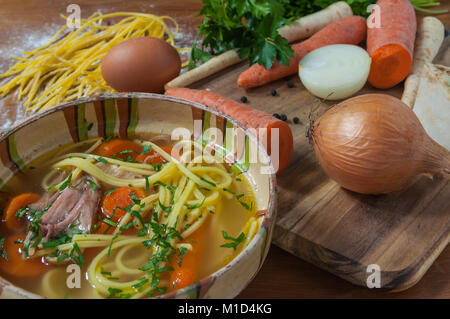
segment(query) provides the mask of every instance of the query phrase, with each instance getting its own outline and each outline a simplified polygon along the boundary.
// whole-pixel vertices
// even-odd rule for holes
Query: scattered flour
[[[23,57],[23,52],[29,51],[47,44],[52,37],[63,24],[51,23],[46,23],[36,30],[28,27],[18,28],[12,28],[4,32],[8,41],[1,44],[0,49],[0,73],[7,71],[16,61],[10,57]],[[4,98],[0,98],[0,130],[8,129],[16,123],[25,119],[28,115],[25,108],[20,101],[16,101],[15,94],[13,96],[9,95]],[[179,24],[179,31],[175,37],[175,43],[178,48],[190,48],[194,41],[196,34],[196,27],[184,21],[188,21],[196,17],[185,16],[180,19],[174,17]],[[189,60],[189,51],[181,51],[180,55],[183,62]],[[147,8],[155,8],[153,3],[142,8],[141,12],[152,12]],[[175,32],[175,27],[169,22],[170,31]],[[112,7],[107,10],[97,10],[100,11],[114,12]],[[0,78],[0,85],[3,81]],[[181,71],[186,72],[186,68]]]

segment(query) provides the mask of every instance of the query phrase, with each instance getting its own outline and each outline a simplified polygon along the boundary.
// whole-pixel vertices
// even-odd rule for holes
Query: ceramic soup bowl
[[[0,182],[2,186],[15,174],[19,174],[34,159],[61,145],[82,141],[95,136],[107,137],[112,135],[132,138],[151,134],[172,134],[177,127],[189,131],[191,140],[201,138],[208,128],[216,128],[224,132],[230,129],[241,131],[241,142],[236,142],[235,155],[230,164],[231,170],[238,170],[246,177],[254,193],[260,218],[259,229],[249,245],[224,267],[188,287],[160,296],[160,298],[232,298],[238,295],[249,283],[257,273],[262,265],[269,249],[276,211],[275,175],[262,171],[269,161],[266,151],[252,134],[236,120],[213,109],[197,103],[156,94],[132,93],[128,94],[111,94],[83,99],[59,105],[47,111],[34,115],[0,134]],[[0,277],[0,298],[38,298],[42,297],[25,290]],[[258,160],[249,160],[248,149],[257,149]],[[222,138],[221,150],[227,150],[226,133]]]

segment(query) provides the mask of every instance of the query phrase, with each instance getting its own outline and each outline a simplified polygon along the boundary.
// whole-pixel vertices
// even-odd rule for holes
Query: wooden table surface
[[[0,0],[0,71],[5,71],[12,63],[9,55],[20,55],[21,50],[28,50],[43,44],[63,23],[59,14],[66,14],[66,7],[72,3],[80,4],[82,19],[99,10],[103,12],[126,11],[135,11],[173,16],[180,25],[181,34],[177,39],[178,45],[188,46],[192,41],[196,31],[195,26],[202,20],[197,16],[201,6],[201,0],[79,0],[75,1],[37,0],[18,1],[8,0]],[[312,265],[311,265],[273,245],[261,270],[245,290],[240,294],[239,298],[450,298],[450,247],[446,248],[417,285],[405,291],[397,293],[388,293],[380,291],[375,291],[355,286]],[[23,118],[24,114],[22,109],[13,105],[0,104],[0,128],[6,128],[12,123]],[[438,16],[448,26],[450,22],[450,14]],[[440,1],[444,4],[437,8],[450,9],[450,1]]]

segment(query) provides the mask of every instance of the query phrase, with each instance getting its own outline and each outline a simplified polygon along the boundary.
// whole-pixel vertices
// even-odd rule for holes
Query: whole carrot
[[[272,115],[226,98],[214,92],[203,90],[197,90],[185,88],[171,88],[164,93],[167,95],[182,98],[203,104],[214,108],[236,119],[248,127],[256,129],[265,128],[266,133],[258,137],[262,142],[268,144],[266,146],[268,154],[271,155],[272,161],[276,169],[276,158],[278,161],[278,173],[285,169],[288,165],[291,159],[293,152],[293,137],[292,132],[288,124],[275,118]],[[278,159],[271,153],[271,137],[273,129],[278,129],[278,150],[279,148]]]
[[[279,65],[276,61],[271,69],[267,70],[263,66],[256,64],[240,74],[237,82],[240,87],[249,88],[260,86],[298,72],[298,64],[303,57],[310,52],[316,49],[327,45],[336,44],[359,44],[366,36],[367,27],[364,18],[357,16],[346,17],[328,25],[316,33],[308,39],[292,46],[294,53],[294,57],[290,59],[290,66]]]
[[[380,25],[374,24],[373,28],[369,26],[367,40],[367,50],[372,59],[371,68],[368,80],[374,87],[382,89],[390,88],[401,82],[409,74],[413,59],[414,44],[416,35],[416,18],[414,9],[409,0],[379,0],[377,3],[379,9]],[[374,19],[376,18],[375,12],[373,13]]]

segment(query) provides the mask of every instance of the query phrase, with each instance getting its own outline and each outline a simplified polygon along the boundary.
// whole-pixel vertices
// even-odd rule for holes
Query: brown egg
[[[104,79],[111,87],[120,92],[142,92],[159,93],[163,91],[165,84],[180,74],[181,62],[178,51],[166,42],[160,39],[149,37],[139,37],[126,40],[113,47],[105,56],[101,65],[101,71]]]

